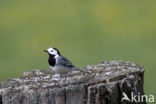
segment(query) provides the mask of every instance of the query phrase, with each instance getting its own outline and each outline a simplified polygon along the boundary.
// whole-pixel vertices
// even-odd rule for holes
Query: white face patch
[[[51,47],[52,48],[48,48],[47,51],[49,54],[54,55],[55,55],[55,57],[59,56],[59,55],[57,51],[58,50],[56,50]]]

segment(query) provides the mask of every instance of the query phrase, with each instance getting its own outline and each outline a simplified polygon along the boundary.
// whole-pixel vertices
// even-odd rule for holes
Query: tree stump
[[[80,72],[74,71],[68,74],[61,78],[58,74],[54,74],[51,70],[36,70],[25,72],[24,71],[24,75],[19,77],[20,78],[12,79],[8,79],[4,82],[0,82],[0,104],[144,104],[147,102],[136,103],[138,102],[133,102],[126,100],[121,101],[124,96],[123,92],[128,95],[126,96],[130,99],[132,91],[135,94],[139,93],[141,95],[145,94],[144,93],[143,86],[143,82],[144,68],[136,64],[131,62],[117,61],[105,61],[97,65],[90,65],[86,66],[83,70],[90,72],[92,74],[84,74]]]

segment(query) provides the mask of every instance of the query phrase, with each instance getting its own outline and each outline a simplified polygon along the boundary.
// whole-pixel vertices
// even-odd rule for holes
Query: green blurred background
[[[146,70],[145,75],[145,94],[156,94],[156,86],[155,79],[156,69],[155,71],[156,63],[156,11],[155,0],[148,1],[144,0],[123,0],[119,1],[113,0],[105,0],[107,1],[99,0],[86,0],[88,1],[80,0],[78,1],[74,0],[70,1],[60,0],[29,0],[25,1],[9,0],[0,0],[0,81],[3,81],[7,78],[14,78],[20,76],[24,71],[36,69],[49,69],[47,61],[48,55],[41,51],[46,48],[53,46],[59,49],[63,55],[67,57],[77,66],[81,68],[89,64],[96,64],[103,60],[121,60],[132,61],[144,66]]]

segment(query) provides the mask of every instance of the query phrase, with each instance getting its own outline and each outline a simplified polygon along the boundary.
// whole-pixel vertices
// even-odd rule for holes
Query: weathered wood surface
[[[131,103],[129,101],[125,101],[121,102],[121,98],[123,97],[122,92],[125,92],[130,98],[130,92],[144,94],[143,87],[143,80],[144,68],[134,63],[121,61],[106,61],[96,65],[90,65],[86,66],[83,70],[93,73],[91,74],[85,74],[85,75],[79,72],[73,72],[67,75],[66,80],[65,79],[53,74],[50,70],[36,70],[28,72],[24,72],[24,75],[19,78],[15,79],[8,79],[4,82],[0,82],[0,104],[129,104]],[[138,104],[146,104],[142,102]],[[134,102],[130,104],[136,104]]]

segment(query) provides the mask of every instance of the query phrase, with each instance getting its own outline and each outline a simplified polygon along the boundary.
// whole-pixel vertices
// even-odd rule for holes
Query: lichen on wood
[[[143,80],[144,68],[137,64],[131,62],[119,61],[105,61],[101,63],[96,65],[90,65],[86,66],[83,70],[90,72],[92,74],[84,74],[76,71],[69,73],[63,77],[61,79],[59,75],[55,74],[50,70],[36,70],[24,72],[24,74],[18,78],[12,79],[8,79],[4,82],[0,82],[0,103],[5,104],[129,104],[129,102],[121,102],[122,95],[122,91],[123,92],[127,93],[129,97],[130,96],[130,92],[141,93],[139,94],[144,94],[143,87]]]

